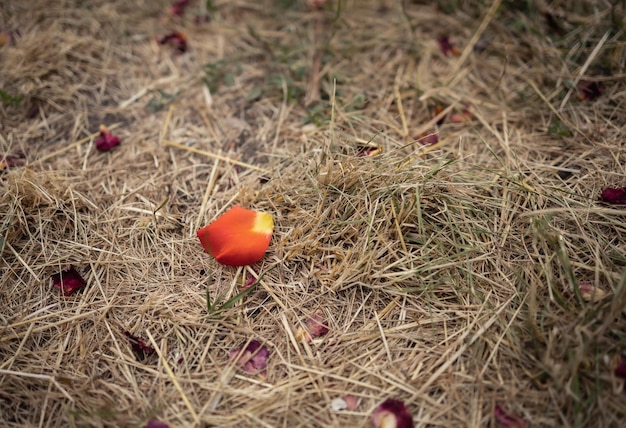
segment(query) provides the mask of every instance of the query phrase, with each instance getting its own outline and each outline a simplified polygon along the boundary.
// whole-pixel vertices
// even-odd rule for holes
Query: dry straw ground
[[[534,426],[619,426],[626,416],[626,396],[612,370],[626,350],[625,210],[597,202],[602,187],[626,185],[623,154],[626,111],[624,1],[438,1],[344,0],[318,12],[287,0],[216,0],[208,22],[194,22],[206,2],[192,2],[182,17],[167,17],[168,0],[10,1],[0,3],[0,25],[17,37],[0,49],[0,146],[3,154],[23,153],[26,165],[8,168],[0,175],[2,256],[0,294],[0,426],[144,426],[150,417],[178,426],[265,427],[367,427],[372,409],[388,396],[404,401],[418,426],[496,426],[496,405]],[[233,204],[273,213],[277,227],[267,256],[249,270],[220,266],[203,251],[194,232]],[[266,376],[247,374],[229,362],[229,352],[255,338],[270,349]],[[88,282],[84,290],[66,298],[51,286],[51,275],[72,264]],[[208,313],[206,296],[232,298],[251,271],[262,276],[255,289],[224,311]],[[317,310],[322,310],[331,331],[305,345],[295,340],[295,331]],[[100,124],[107,124],[124,142],[110,152],[97,152],[92,142]],[[157,347],[158,353],[138,361],[124,332],[141,336]],[[175,29],[187,33],[189,50],[182,54],[155,41]],[[456,113],[469,108],[471,119],[464,123],[432,120],[437,105]],[[334,412],[330,401],[347,393],[362,399],[357,410]],[[581,99],[576,85],[586,81],[602,82],[605,92],[595,99]],[[588,280],[608,296],[587,300],[578,286]],[[458,55],[444,55],[436,40],[446,34],[459,49]],[[413,137],[438,130],[438,144],[422,146]],[[370,144],[385,149],[376,156],[358,157],[358,146]]]

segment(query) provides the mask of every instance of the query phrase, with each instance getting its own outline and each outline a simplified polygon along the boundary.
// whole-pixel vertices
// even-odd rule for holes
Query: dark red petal
[[[514,415],[510,415],[506,413],[502,407],[496,405],[494,413],[497,422],[497,426],[501,428],[524,428],[527,426],[527,422],[522,418]]]
[[[165,36],[158,40],[158,43],[162,45],[169,45],[175,48],[181,54],[187,51],[187,40],[185,34],[175,31]]]
[[[70,266],[68,269],[64,270],[60,273],[52,275],[53,286],[63,291],[64,296],[69,296],[86,285],[85,281],[74,267]]]
[[[395,428],[413,428],[414,426],[413,420],[406,407],[402,401],[397,400],[390,398],[388,398],[376,408],[372,414],[371,419],[375,427],[380,428],[394,427]]]
[[[138,360],[140,361],[156,352],[154,348],[147,343],[146,340],[138,336],[136,336],[127,331],[123,332],[128,338],[132,348],[133,352]]]
[[[450,55],[451,54],[457,56],[461,53],[460,52],[449,39],[449,36],[442,36],[437,39],[441,52],[446,56]]]
[[[100,151],[108,151],[120,144],[121,143],[121,139],[111,133],[106,126],[102,125],[100,127],[100,135],[95,141],[96,148]]]
[[[616,367],[614,372],[615,376],[626,380],[626,363],[623,359]]]
[[[580,81],[577,86],[581,99],[590,101],[594,100],[599,97],[604,93],[604,87],[601,82],[591,81]]]
[[[259,374],[263,374],[267,365],[267,360],[269,356],[269,351],[267,347],[262,345],[258,340],[252,340],[242,352],[242,348],[237,348],[230,351],[229,354],[230,359],[236,361],[234,362],[246,372],[254,375]]]
[[[357,146],[357,156],[362,157],[371,156],[375,156],[382,153],[384,149],[380,146]]]
[[[420,135],[419,135],[414,139],[421,144],[426,145],[431,145],[435,144],[439,141],[439,137],[437,133],[424,133]]]
[[[602,191],[600,197],[600,201],[612,204],[617,204],[621,205],[626,204],[626,188],[607,188]]]
[[[25,162],[25,155],[21,153],[14,153],[16,154],[11,154],[0,156],[0,170],[3,170],[14,167],[23,166]]]
[[[168,10],[168,14],[171,15],[182,16],[187,5],[189,4],[190,0],[179,0],[171,6]]]
[[[146,428],[169,428],[169,426],[167,423],[158,421],[157,419],[150,419],[146,425]]]

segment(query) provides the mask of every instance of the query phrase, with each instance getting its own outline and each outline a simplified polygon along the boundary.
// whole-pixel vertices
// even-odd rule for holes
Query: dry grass
[[[626,352],[626,248],[625,211],[597,203],[600,188],[625,185],[622,149],[624,145],[626,44],[623,2],[555,2],[549,6],[556,25],[545,18],[542,3],[504,1],[498,9],[478,2],[342,1],[343,11],[310,12],[303,4],[275,1],[221,1],[208,24],[194,25],[195,2],[183,18],[163,20],[168,1],[30,1],[0,4],[1,25],[21,31],[16,43],[0,47],[0,89],[23,100],[0,104],[0,147],[3,153],[24,153],[27,164],[1,173],[2,279],[0,286],[0,425],[5,426],[143,426],[152,416],[176,426],[298,427],[367,426],[372,408],[389,396],[405,401],[418,426],[493,426],[496,404],[538,426],[619,426],[626,416],[623,393],[610,364]],[[234,203],[273,213],[277,227],[267,256],[252,270],[263,277],[252,292],[221,313],[207,313],[206,290],[225,299],[236,295],[248,272],[219,265],[202,251],[194,232]],[[254,338],[271,350],[266,377],[248,375],[229,363],[228,352]],[[437,146],[423,147],[412,137],[436,129],[432,114],[438,104],[456,111],[470,106],[470,123],[442,123]],[[88,281],[83,291],[67,298],[51,287],[51,276],[72,263]],[[295,330],[320,308],[329,322],[330,333],[305,346],[295,340]],[[124,142],[112,152],[98,153],[91,143],[100,122],[112,126]],[[190,51],[181,56],[154,41],[175,28],[188,34]],[[159,353],[140,362],[134,357],[124,330],[151,340]],[[595,101],[580,100],[574,84],[581,80],[602,80],[606,92]],[[346,393],[363,399],[357,411],[333,412],[329,403]],[[611,297],[594,302],[585,301],[578,290],[580,281],[591,281]],[[448,33],[462,55],[444,57],[435,39]],[[357,147],[368,143],[385,148],[381,156],[357,157]]]

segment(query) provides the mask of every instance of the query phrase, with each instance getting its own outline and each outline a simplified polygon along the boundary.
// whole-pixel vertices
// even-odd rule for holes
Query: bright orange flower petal
[[[213,256],[221,264],[232,266],[241,266],[248,265],[258,262],[263,256],[269,245],[273,230],[273,218],[271,214],[244,209],[239,206],[235,206],[209,225],[197,231],[197,235],[205,250]]]

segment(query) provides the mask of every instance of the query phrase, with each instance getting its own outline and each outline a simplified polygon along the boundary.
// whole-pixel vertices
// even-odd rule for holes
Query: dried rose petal
[[[182,54],[186,52],[188,47],[187,44],[187,39],[185,34],[180,32],[175,31],[157,40],[160,45],[169,45],[175,48],[176,51]]]
[[[82,288],[86,285],[85,281],[79,273],[73,266],[69,266],[69,268],[57,274],[52,275],[53,286],[61,290],[65,296],[70,296],[75,292]]]
[[[242,290],[248,289],[250,287],[255,284],[257,280],[253,275],[249,274],[247,275],[246,281],[241,287]]]
[[[501,428],[525,428],[527,425],[527,421],[520,417],[513,415],[507,414],[502,407],[496,405],[494,413],[497,422],[497,426]]]
[[[606,297],[607,293],[603,290],[595,286],[593,282],[589,281],[579,281],[579,288],[582,298],[586,301],[598,301]]]
[[[241,266],[253,264],[261,260],[269,245],[273,231],[273,218],[271,214],[244,209],[239,206],[235,206],[212,223],[197,231],[197,235],[204,249],[214,257],[221,264],[232,266]]]
[[[453,113],[448,117],[449,122],[454,123],[465,123],[471,121],[472,117],[471,112],[470,114],[469,108],[465,108],[459,113]]]
[[[602,191],[600,198],[601,201],[607,203],[621,205],[626,205],[626,188],[607,188]]]
[[[354,411],[357,410],[360,404],[361,400],[360,398],[350,395],[344,395],[342,398],[346,404],[347,405],[346,410]]]
[[[376,428],[413,428],[414,426],[413,420],[407,409],[403,402],[390,398],[388,398],[374,410],[371,416],[371,421]]]
[[[626,380],[626,362],[622,359],[617,365],[614,371],[615,376],[620,378]]]
[[[19,166],[23,166],[25,162],[25,155],[21,153],[12,154],[0,156],[0,171],[10,168]]]
[[[326,324],[324,314],[321,310],[317,310],[310,319],[307,320],[306,325],[307,329],[312,337],[317,337],[322,336],[328,333],[329,329]]]
[[[100,151],[108,151],[120,144],[121,142],[120,138],[112,134],[109,130],[105,125],[100,125],[99,132],[100,130],[100,135],[95,141],[96,148]]]
[[[599,97],[604,93],[604,87],[601,82],[593,81],[580,81],[577,86],[579,93],[580,99],[590,101],[594,100]]]
[[[133,352],[138,360],[140,361],[153,354],[156,352],[154,348],[148,344],[146,340],[138,336],[136,336],[127,331],[123,332],[128,338],[132,348]]]
[[[269,356],[269,351],[267,347],[262,345],[258,340],[252,340],[244,349],[240,347],[232,350],[229,353],[230,360],[233,361],[247,373],[254,375],[260,374],[265,376],[265,371],[267,364],[267,360]]]
[[[190,0],[179,0],[171,6],[169,7],[168,11],[168,15],[173,16],[182,16],[187,5],[189,4]]]
[[[357,146],[357,156],[361,157],[370,156],[375,156],[380,154],[384,151],[382,146]]]
[[[459,56],[461,54],[460,53],[459,49],[454,46],[454,45],[450,40],[449,36],[442,36],[437,39],[440,48],[443,55],[448,56],[451,54],[455,56]]]
[[[422,134],[415,137],[415,140],[419,143],[425,145],[431,145],[435,144],[439,141],[439,137],[437,133],[429,133],[427,132]]]
[[[148,421],[146,425],[146,428],[169,428],[169,426],[167,423],[158,421],[158,420],[153,418]]]

